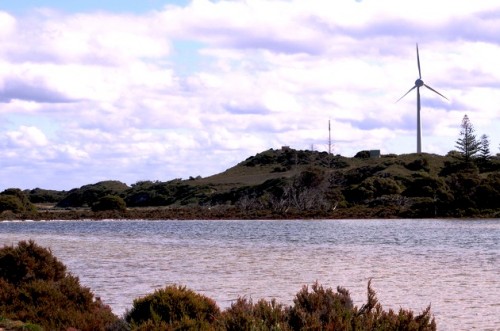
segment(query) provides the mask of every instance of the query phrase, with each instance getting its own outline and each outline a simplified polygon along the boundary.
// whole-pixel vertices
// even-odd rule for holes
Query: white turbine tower
[[[422,138],[421,127],[421,117],[420,110],[421,112],[420,91],[420,87],[424,86],[442,97],[447,100],[449,100],[445,96],[423,82],[421,73],[421,69],[419,57],[419,53],[418,44],[416,44],[417,60],[419,74],[419,78],[415,81],[415,85],[407,92],[400,98],[396,101],[398,102],[414,89],[417,89],[417,153],[421,153],[421,142]]]

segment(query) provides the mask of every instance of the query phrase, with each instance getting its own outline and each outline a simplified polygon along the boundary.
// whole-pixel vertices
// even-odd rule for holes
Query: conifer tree
[[[456,142],[456,146],[461,154],[465,162],[469,162],[479,151],[480,146],[481,142],[477,140],[474,134],[474,128],[467,115],[466,114],[463,118],[461,126],[460,137]]]
[[[490,159],[491,158],[489,137],[485,134],[484,133],[481,137],[479,151],[479,157],[482,159],[480,160],[486,161]]]

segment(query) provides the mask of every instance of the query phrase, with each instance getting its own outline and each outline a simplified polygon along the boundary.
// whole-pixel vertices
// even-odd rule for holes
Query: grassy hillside
[[[302,151],[290,149],[270,149],[249,158],[219,174],[204,178],[176,179],[167,182],[153,181],[141,181],[130,186],[117,181],[108,181],[91,184],[65,192],[37,189],[23,192],[31,202],[39,205],[38,213],[27,207],[23,210],[19,205],[15,212],[4,206],[1,219],[23,216],[27,218],[93,218],[116,217],[153,218],[298,218],[321,217],[325,218],[374,217],[498,217],[500,213],[500,161],[498,157],[485,160],[481,159],[465,162],[457,156],[443,156],[432,154],[383,155],[374,159],[361,152],[354,158],[331,155],[325,152]],[[107,211],[103,200],[114,202]],[[3,191],[0,195],[0,211],[2,211],[2,195],[7,194]],[[113,205],[120,206],[122,210],[113,210]]]
[[[271,150],[253,156],[233,167],[219,174],[196,180],[197,183],[213,184],[243,185],[258,185],[269,179],[282,178],[290,178],[310,168],[321,169],[328,173],[340,173],[345,174],[361,168],[374,168],[375,172],[384,171],[394,176],[409,177],[416,171],[423,170],[418,165],[421,160],[426,160],[429,173],[437,175],[446,161],[450,162],[455,161],[451,158],[430,154],[385,155],[379,158],[352,158],[330,155],[325,152],[319,152],[288,150]]]

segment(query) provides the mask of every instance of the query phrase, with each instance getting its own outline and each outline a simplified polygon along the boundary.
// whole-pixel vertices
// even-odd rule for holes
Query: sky
[[[414,85],[418,75],[416,48],[418,42],[423,81],[450,99],[446,100],[427,89],[421,89],[423,152],[444,155],[455,148],[464,114],[468,116],[478,137],[488,135],[492,154],[500,153],[500,1],[482,0],[422,0],[418,1],[376,0],[177,0],[102,0],[70,1],[0,0],[0,191],[8,188],[68,190],[105,180],[118,180],[130,185],[143,180],[161,181],[217,174],[260,152],[285,146],[300,150],[328,151],[330,127],[332,153],[350,157],[362,150],[379,149],[383,155],[416,153],[416,92],[412,92],[396,103]]]

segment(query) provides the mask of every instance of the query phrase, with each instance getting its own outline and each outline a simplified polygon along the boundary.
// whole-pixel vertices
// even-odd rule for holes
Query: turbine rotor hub
[[[420,87],[424,85],[424,83],[420,78],[415,81],[415,86]]]

